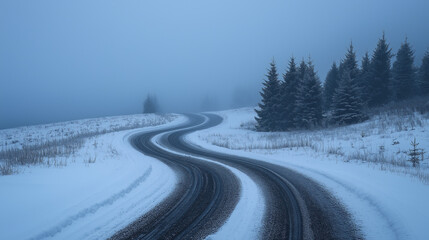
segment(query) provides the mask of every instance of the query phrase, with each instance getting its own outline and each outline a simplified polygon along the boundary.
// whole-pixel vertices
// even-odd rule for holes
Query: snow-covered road
[[[134,145],[144,153],[160,159],[177,172],[180,177],[181,185],[187,186],[175,201],[167,201],[162,206],[170,211],[165,211],[161,208],[156,208],[151,215],[155,215],[159,220],[152,221],[150,217],[143,217],[148,221],[139,221],[115,236],[115,239],[134,237],[141,239],[180,237],[187,238],[195,238],[208,237],[212,239],[238,238],[255,239],[261,238],[274,239],[307,239],[328,238],[332,239],[357,238],[361,235],[350,220],[348,214],[334,198],[316,183],[302,175],[280,166],[258,160],[230,155],[220,152],[209,151],[187,143],[183,140],[186,135],[195,131],[212,127],[220,123],[222,119],[215,115],[189,115],[189,124],[177,129],[165,132],[161,131],[148,134],[142,134],[134,140]],[[238,182],[231,178],[231,173],[235,174]],[[160,216],[156,212],[166,212]],[[189,180],[189,176],[195,176]],[[236,200],[238,194],[239,201]]]
[[[163,125],[103,134],[88,139],[78,153],[68,158],[66,165],[58,167],[36,166],[23,167],[18,175],[0,176],[0,239],[103,239],[111,237],[115,239],[144,238],[168,238],[174,236],[216,239],[302,238],[309,239],[331,238],[344,239],[364,237],[370,239],[427,239],[429,233],[426,228],[429,211],[425,204],[429,198],[427,186],[417,179],[405,174],[379,170],[366,164],[343,162],[307,149],[230,149],[237,145],[248,145],[249,134],[259,135],[244,128],[250,116],[244,109],[213,114],[183,116]],[[220,141],[232,134],[237,142],[224,144]],[[89,156],[93,161],[83,159]]]

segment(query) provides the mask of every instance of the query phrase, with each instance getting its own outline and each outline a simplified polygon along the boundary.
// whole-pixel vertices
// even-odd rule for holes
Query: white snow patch
[[[134,133],[159,129],[185,122],[185,117],[178,117],[173,122],[160,126],[134,130],[129,130],[99,135],[87,140],[83,148],[67,159],[68,165],[64,167],[31,166],[21,173],[16,175],[0,176],[0,239],[105,239],[124,227],[151,209],[167,197],[174,189],[177,181],[175,173],[162,162],[142,154],[131,146],[128,139]],[[84,160],[90,157],[97,160],[93,163],[89,163]]]
[[[409,148],[409,141],[415,136],[425,150],[429,150],[429,125],[428,120],[420,116],[415,116],[418,121],[422,121],[420,126],[407,126],[408,119],[402,120],[390,116],[391,122],[381,122],[383,118],[375,119],[356,125],[345,127],[325,130],[284,133],[260,133],[247,129],[254,124],[254,110],[249,108],[218,112],[224,119],[223,123],[213,128],[197,132],[187,136],[187,141],[208,149],[263,160],[287,167],[302,173],[321,183],[339,199],[349,210],[356,222],[361,228],[367,239],[429,239],[428,221],[429,217],[429,187],[423,178],[416,177],[417,172],[426,176],[428,172],[426,162],[418,169],[412,169],[406,161],[405,166],[395,165],[391,166],[388,162],[393,155],[397,160],[404,157],[403,152]],[[378,163],[350,160],[346,157],[360,150],[372,155],[384,154],[386,162],[382,164]],[[341,154],[329,153],[328,149],[339,147]],[[294,146],[283,147],[294,141],[298,144]],[[299,146],[306,145],[307,140],[311,146]],[[396,140],[400,144],[393,144]],[[380,146],[384,146],[381,153]]]

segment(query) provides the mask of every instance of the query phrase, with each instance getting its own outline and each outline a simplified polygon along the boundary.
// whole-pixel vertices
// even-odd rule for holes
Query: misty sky
[[[259,88],[269,63],[273,57],[283,73],[291,54],[298,58],[311,56],[322,81],[333,61],[340,61],[352,39],[359,59],[366,50],[372,52],[383,30],[395,53],[406,35],[416,51],[416,62],[419,66],[424,51],[429,47],[429,0],[402,0],[334,0],[291,0],[263,1],[247,0],[143,1],[76,0],[70,1],[46,0],[1,0],[0,8],[0,128],[92,117],[137,113],[142,112],[142,101],[148,93],[156,94],[164,111],[198,111],[207,102],[221,108],[231,107],[233,100],[241,104],[247,100],[251,105],[257,97]],[[240,96],[233,98],[234,92]]]

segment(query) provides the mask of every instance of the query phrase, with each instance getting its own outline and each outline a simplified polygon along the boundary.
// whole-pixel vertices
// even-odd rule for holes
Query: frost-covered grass
[[[366,122],[356,125],[310,131],[304,131],[264,133],[254,131],[254,108],[247,108],[216,112],[224,118],[223,122],[215,127],[190,134],[186,138],[190,143],[212,150],[251,158],[276,164],[298,172],[318,182],[336,197],[349,211],[358,227],[362,230],[365,239],[429,239],[427,224],[429,217],[428,152],[419,168],[414,168],[408,161],[407,151],[411,148],[410,142],[415,137],[425,151],[429,151],[428,114],[405,106],[401,109],[395,107],[378,111],[376,115]]]
[[[177,117],[177,115],[171,114],[138,114],[134,115],[130,115],[116,116],[97,118],[86,119],[55,123],[29,126],[7,129],[0,130],[0,149],[10,149],[21,148],[25,146],[36,145],[57,140],[68,139],[72,137],[86,135],[93,135],[148,126],[154,126],[167,123],[173,120]]]
[[[214,145],[234,150],[275,152],[277,150],[287,149],[291,150],[302,149],[307,149],[315,153],[333,156],[339,161],[357,161],[372,164],[384,170],[408,174],[417,177],[423,181],[429,183],[429,153],[421,156],[422,160],[419,168],[413,168],[409,161],[410,142],[415,138],[419,143],[419,147],[429,152],[429,114],[412,111],[385,111],[374,116],[368,121],[354,125],[307,131],[275,132],[258,132],[254,131],[255,122],[253,109],[249,108],[229,112],[222,115],[231,122],[229,131],[213,131],[208,134],[200,134],[200,139]]]
[[[0,175],[8,175],[19,172],[20,166],[41,165],[60,167],[67,166],[69,157],[76,155],[77,151],[83,147],[87,141],[93,141],[92,148],[97,149],[97,141],[93,137],[103,134],[131,129],[161,125],[172,121],[177,118],[177,115],[169,114],[160,115],[154,114],[134,115],[109,117],[79,120],[66,122],[9,129],[0,130]],[[82,159],[87,163],[92,163],[96,161],[96,157],[89,156]]]
[[[106,118],[119,120],[108,121],[104,118],[90,120],[94,125],[105,126],[97,131],[87,125],[87,120],[78,121],[83,125],[62,123],[44,126],[38,126],[26,128],[31,134],[34,139],[44,139],[48,135],[47,139],[61,143],[78,140],[85,137],[78,147],[70,154],[54,154],[50,157],[43,157],[43,164],[27,164],[18,166],[19,174],[0,176],[0,188],[2,193],[0,199],[0,239],[106,239],[154,207],[167,197],[174,189],[177,182],[177,177],[171,169],[160,161],[142,154],[129,144],[129,137],[138,132],[155,130],[183,122],[184,118],[177,115],[137,115],[130,118],[140,121],[140,125],[129,125],[128,120],[118,121],[129,117]],[[92,136],[75,134],[71,137],[65,137],[60,133],[69,131],[85,133],[91,131]],[[6,130],[22,133],[23,137],[29,134],[17,129]],[[39,144],[33,144],[30,148],[34,147],[35,151],[47,151],[38,148]],[[137,127],[137,129],[118,131],[122,128]],[[15,148],[22,152],[26,148]],[[22,136],[17,139],[24,142]],[[42,129],[39,133],[36,129]]]

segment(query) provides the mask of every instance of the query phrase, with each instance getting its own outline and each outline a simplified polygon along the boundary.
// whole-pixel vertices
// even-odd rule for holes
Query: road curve
[[[163,202],[152,210],[129,225],[114,235],[111,239],[200,239],[216,231],[226,220],[234,208],[239,199],[240,183],[234,174],[226,168],[214,163],[204,161],[191,157],[186,157],[166,151],[154,144],[151,140],[157,135],[174,131],[181,133],[189,132],[188,128],[196,126],[204,122],[204,118],[198,117],[196,118],[189,118],[189,121],[176,127],[135,135],[131,138],[131,142],[135,148],[145,154],[156,158],[162,161],[173,169],[179,177],[179,183],[173,193]]]
[[[172,195],[157,207],[113,236],[113,239],[194,239],[202,238],[216,231],[225,221],[234,209],[239,197],[240,183],[228,169],[219,165],[198,159],[202,157],[236,168],[248,175],[261,187],[266,203],[262,238],[267,239],[361,239],[361,235],[340,203],[320,185],[309,179],[289,169],[265,162],[208,150],[189,144],[184,140],[184,136],[194,131],[212,127],[221,123],[222,118],[213,114],[203,115],[188,115],[189,123],[170,129],[151,132],[134,136],[132,140],[133,145],[145,154],[155,157],[166,163],[180,175],[181,183]],[[177,152],[186,153],[190,157],[186,157],[164,150],[151,142],[154,136],[164,133],[160,140],[161,144],[171,150]]]

